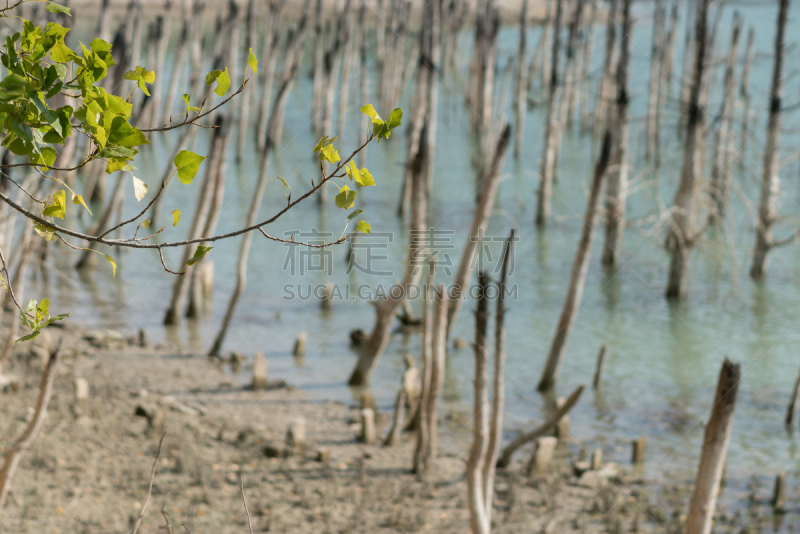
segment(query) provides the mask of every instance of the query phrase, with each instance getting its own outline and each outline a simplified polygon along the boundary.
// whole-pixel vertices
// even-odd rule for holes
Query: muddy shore
[[[468,533],[464,472],[470,436],[468,421],[443,421],[441,447],[435,472],[414,476],[409,473],[415,434],[407,432],[395,447],[359,444],[358,405],[309,400],[303,392],[275,379],[266,390],[254,390],[229,369],[230,364],[166,346],[151,346],[134,332],[92,332],[70,325],[17,348],[3,373],[16,379],[3,387],[0,417],[0,453],[21,433],[33,411],[46,350],[63,337],[62,354],[47,418],[40,435],[22,459],[0,521],[1,532],[94,533],[129,532],[145,501],[152,465],[161,433],[166,432],[156,470],[152,495],[139,533],[156,533],[169,522],[174,532],[215,533],[249,533],[242,497],[242,482],[255,532],[328,533],[419,532]],[[572,456],[566,439],[545,471],[527,474],[529,448],[518,454],[512,466],[498,473],[494,514],[495,532],[580,532],[584,533],[681,532],[692,485],[685,481],[641,480],[631,466],[606,465],[577,477],[573,464],[584,459]],[[765,500],[769,488],[755,489],[750,503],[734,513],[720,512],[716,532],[760,532],[775,520]],[[286,445],[287,427],[301,419],[305,421],[305,443],[300,449]],[[89,398],[76,401],[76,378],[89,381]],[[391,414],[378,413],[379,441],[389,429]]]

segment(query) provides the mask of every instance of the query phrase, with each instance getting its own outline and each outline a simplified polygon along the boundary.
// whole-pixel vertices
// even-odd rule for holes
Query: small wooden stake
[[[559,421],[556,426],[555,431],[555,436],[560,440],[567,440],[569,435],[569,427],[570,429],[569,416],[565,414]],[[566,404],[567,398],[565,397],[558,397],[556,404],[556,408],[560,410]]]
[[[296,357],[300,357],[304,356],[306,348],[306,340],[307,336],[306,332],[302,332],[297,338],[294,345],[293,354]]]
[[[786,502],[786,493],[785,489],[786,477],[786,472],[782,472],[777,475],[775,479],[773,494],[771,502],[772,506],[775,511],[784,511]]]
[[[360,441],[365,444],[373,444],[376,440],[375,411],[370,408],[361,409],[361,420],[362,426],[360,438]]]
[[[533,453],[527,467],[527,473],[529,476],[536,473],[541,473],[549,464],[552,459],[558,440],[557,438],[551,436],[540,438],[536,440]]]
[[[599,470],[602,466],[602,449],[596,449],[593,453],[591,459],[591,465],[590,470]]]
[[[644,463],[646,458],[646,452],[647,440],[646,436],[642,436],[632,442],[632,463],[635,465]]]
[[[601,347],[599,353],[597,357],[596,369],[595,370],[593,382],[593,389],[598,389],[602,377],[603,369],[604,371],[605,355],[608,348],[608,344],[604,343]]]
[[[253,364],[253,369],[252,388],[255,390],[266,388],[268,381],[268,365],[262,353],[256,353]]]

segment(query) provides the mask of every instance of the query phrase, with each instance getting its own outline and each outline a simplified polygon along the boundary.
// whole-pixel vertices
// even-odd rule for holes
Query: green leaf
[[[126,72],[123,77],[124,79],[129,80],[137,81],[138,86],[148,97],[150,94],[145,84],[151,84],[155,82],[155,71],[149,71],[145,68],[136,65],[135,70]]]
[[[143,181],[132,175],[134,188],[135,198],[136,196],[137,201],[141,201],[148,192],[148,185]]]
[[[76,54],[68,47],[64,43],[63,41],[58,41],[50,50],[50,56],[53,61],[64,64],[68,63],[72,61],[77,58]]]
[[[217,79],[218,85],[214,92],[221,97],[225,95],[229,88],[231,84],[227,67],[223,72],[220,73]]]
[[[177,226],[180,219],[181,214],[180,210],[176,209],[171,212],[170,215],[172,215],[174,220],[173,224],[173,228]]]
[[[56,217],[63,220],[66,215],[66,208],[65,191],[61,190],[53,195],[53,203],[47,206],[44,210],[43,214],[47,217]]]
[[[254,74],[257,73],[257,60],[253,52],[251,47],[250,49],[249,57],[248,61],[248,65],[253,69]]]
[[[354,211],[347,215],[346,219],[348,222],[350,221],[354,218],[362,213],[363,213],[363,209],[359,209]]]
[[[82,196],[81,195],[77,195],[73,193],[72,200],[73,204],[78,205],[82,205],[89,213],[91,217],[92,213],[86,204]]]
[[[391,113],[389,117],[388,121],[386,121],[390,128],[393,129],[401,125],[401,121],[402,119],[403,113],[401,108],[395,108]]]
[[[182,98],[185,102],[187,107],[186,111],[188,112],[195,111],[200,111],[200,108],[196,106],[190,106],[190,95],[188,94],[184,94]]]
[[[339,193],[335,197],[335,202],[337,206],[343,209],[347,210],[354,205],[355,200],[358,192],[350,190],[346,185],[341,188]]]
[[[55,229],[51,227],[41,224],[36,224],[34,227],[35,232],[42,237],[47,241],[54,241],[56,238]]]
[[[143,228],[147,229],[148,228],[149,228],[151,222],[148,218],[141,223]]]
[[[339,162],[341,158],[336,150],[332,145],[328,145],[323,148],[319,153],[318,159],[321,161],[327,161],[333,163]]]
[[[113,258],[109,255],[104,255],[109,262],[111,263],[113,271],[112,272],[112,276],[115,277],[116,270],[117,266]]]
[[[211,70],[206,76],[206,87],[208,87],[218,78],[222,71],[220,70]]]
[[[359,170],[359,175],[355,178],[358,185],[363,187],[370,186],[377,186],[369,170],[365,168]]]
[[[64,13],[69,16],[71,16],[70,10],[69,8],[53,2],[48,2],[46,9],[49,12],[58,14],[59,13]]]
[[[320,151],[334,143],[338,137],[329,138],[325,134],[315,146],[313,152],[315,153]]]
[[[360,231],[368,235],[371,231],[371,227],[369,223],[363,220],[360,220],[357,226],[357,231]]]
[[[367,104],[360,108],[360,111],[370,117],[371,120],[375,121],[376,119],[380,120],[380,116],[377,113],[374,108],[371,104]]]
[[[182,150],[175,156],[174,163],[177,169],[179,180],[185,184],[190,184],[198,172],[200,164],[207,158],[199,155],[187,150]]]
[[[187,261],[185,265],[191,266],[195,264],[203,258],[213,247],[209,247],[201,245],[199,245],[196,250],[192,258]]]

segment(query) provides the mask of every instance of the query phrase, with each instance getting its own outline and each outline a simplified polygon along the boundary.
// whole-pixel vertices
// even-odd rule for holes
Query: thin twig
[[[162,434],[162,435],[159,441],[158,447],[154,461],[150,477],[147,497],[143,505],[134,527],[131,534],[136,534],[140,526],[151,496],[155,473],[160,452],[163,440],[166,434],[166,432]]]
[[[249,530],[250,530],[250,534],[254,534],[254,533],[251,522],[251,518],[247,505],[245,496],[243,483],[243,479],[240,478],[241,486],[241,490],[242,498],[245,510],[247,515]]]

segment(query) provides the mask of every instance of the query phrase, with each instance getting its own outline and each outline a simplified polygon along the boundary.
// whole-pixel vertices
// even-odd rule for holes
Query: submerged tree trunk
[[[750,92],[749,88],[750,80],[750,75],[754,58],[754,28],[749,29],[744,62],[741,78],[740,93],[740,97],[742,101],[742,110],[741,127],[739,151],[739,165],[743,165],[746,152],[748,138],[750,134],[749,129],[750,105]]]
[[[709,216],[709,223],[716,223],[724,217],[731,177],[731,128],[734,106],[734,78],[735,60],[737,55],[740,30],[740,19],[737,13],[734,19],[731,42],[727,58],[724,82],[723,101],[721,113],[718,142],[715,148],[715,157],[710,185],[711,209]]]
[[[695,54],[691,91],[688,106],[687,129],[686,133],[680,183],[674,199],[670,223],[670,240],[672,244],[672,255],[666,297],[672,299],[681,299],[685,297],[689,265],[689,255],[694,237],[694,199],[698,178],[701,174],[700,159],[698,152],[699,139],[702,134],[704,107],[705,103],[702,99],[705,65],[706,61],[708,0],[700,0],[696,21],[694,50]]]
[[[783,89],[783,77],[784,41],[789,5],[789,0],[781,0],[778,17],[775,41],[774,61],[770,99],[770,111],[767,129],[767,141],[764,156],[761,190],[758,218],[756,222],[756,241],[751,272],[751,276],[755,279],[760,279],[765,276],[767,268],[767,255],[769,251],[775,244],[773,237],[773,225],[777,217],[776,208],[777,199],[780,193],[780,163],[777,152],[780,140],[781,120],[781,101]]]
[[[524,136],[525,112],[527,108],[527,66],[525,61],[527,42],[527,18],[528,0],[523,0],[520,18],[520,26],[519,45],[517,63],[517,69],[515,81],[515,99],[514,103],[516,115],[516,134],[514,148],[514,156],[519,159],[522,140]]]
[[[535,221],[536,227],[545,227],[550,216],[550,207],[556,151],[556,141],[560,128],[557,122],[558,117],[556,108],[560,97],[560,92],[558,80],[558,69],[560,41],[559,37],[563,11],[562,1],[557,0],[556,13],[554,25],[554,35],[551,58],[551,65],[550,82],[545,123],[544,144],[539,188],[537,192],[537,208]]]
[[[603,69],[600,79],[594,111],[593,134],[597,135],[605,130],[608,115],[606,111],[614,95],[613,87],[614,79],[614,66],[613,59],[616,42],[617,15],[619,0],[610,0],[610,5],[606,31],[605,51]]]
[[[661,0],[656,0],[655,7],[651,53],[650,78],[647,119],[646,123],[647,127],[646,160],[650,161],[657,158],[656,154],[658,149],[658,132],[656,122],[661,81],[663,34],[663,10],[661,4]]]
[[[569,287],[554,338],[550,350],[547,363],[538,386],[538,391],[547,391],[553,388],[564,355],[569,335],[575,320],[585,284],[585,280],[588,269],[601,192],[610,158],[611,146],[611,132],[608,128],[604,138],[602,150],[596,165],[594,172],[593,182],[584,219],[582,233],[573,265]]]
[[[628,87],[628,72],[630,60],[630,45],[632,30],[630,11],[630,0],[624,0],[622,35],[616,84],[617,94],[615,112],[609,112],[605,122],[614,130],[613,151],[613,169],[609,175],[606,197],[606,230],[602,261],[603,265],[614,268],[618,265],[624,236],[628,180],[628,146],[630,125]]]

